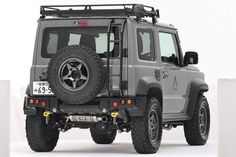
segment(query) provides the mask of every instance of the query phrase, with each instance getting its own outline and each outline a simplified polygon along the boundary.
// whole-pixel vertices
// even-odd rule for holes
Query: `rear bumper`
[[[94,101],[84,104],[79,105],[71,104],[67,104],[61,101],[55,97],[33,97],[27,96],[25,97],[24,106],[24,114],[28,115],[32,115],[36,114],[37,110],[37,108],[42,108],[50,111],[68,114],[73,114],[92,115],[101,114],[108,113],[112,112],[113,111],[125,110],[128,112],[129,116],[143,116],[144,114],[146,101],[146,97],[142,97],[116,98],[98,98],[94,99]],[[131,98],[132,102],[129,106],[127,103],[123,105],[121,104],[121,100],[125,100],[124,99],[126,100]],[[118,107],[115,107],[111,104],[116,101],[118,103]]]

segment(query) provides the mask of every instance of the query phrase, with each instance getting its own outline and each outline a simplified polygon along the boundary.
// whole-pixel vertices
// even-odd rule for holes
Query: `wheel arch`
[[[188,114],[189,119],[192,119],[193,114],[195,107],[199,94],[203,93],[208,91],[209,89],[208,85],[205,82],[205,81],[199,78],[196,78],[191,81],[189,93],[189,99],[187,111],[187,116]]]
[[[156,97],[158,100],[162,108],[163,100],[162,87],[160,83],[161,82],[158,82],[155,78],[149,77],[144,77],[140,79],[137,86],[136,95],[139,96],[147,96]]]

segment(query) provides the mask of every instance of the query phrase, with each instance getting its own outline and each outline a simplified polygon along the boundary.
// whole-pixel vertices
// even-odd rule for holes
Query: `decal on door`
[[[174,78],[173,86],[173,90],[178,90],[178,85],[176,75]]]

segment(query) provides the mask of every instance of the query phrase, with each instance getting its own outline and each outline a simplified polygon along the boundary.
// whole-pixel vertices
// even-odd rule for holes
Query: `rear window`
[[[100,57],[105,58],[107,55],[107,27],[68,27],[60,28],[62,27],[58,28],[46,28],[44,31],[43,38],[42,51],[41,53],[43,58],[48,58],[52,57],[52,55],[56,54],[58,50],[66,46],[73,45],[83,45],[89,47],[94,50],[98,53]],[[111,42],[110,47],[111,57],[116,57],[120,54],[117,50],[117,45]],[[118,29],[114,29],[110,37],[111,40],[117,39],[118,32]]]

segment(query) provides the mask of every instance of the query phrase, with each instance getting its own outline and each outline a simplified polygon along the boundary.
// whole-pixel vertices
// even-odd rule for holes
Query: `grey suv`
[[[204,74],[191,64],[198,64],[198,54],[194,52],[186,52],[183,56],[177,31],[172,25],[168,25],[157,22],[160,12],[152,7],[138,4],[113,4],[111,5],[83,5],[61,6],[41,6],[41,16],[38,22],[38,26],[29,86],[28,86],[24,103],[24,111],[26,115],[26,132],[29,146],[36,152],[48,152],[53,150],[57,143],[60,131],[64,132],[72,128],[88,128],[95,143],[100,144],[111,144],[115,139],[117,132],[131,132],[134,148],[139,153],[155,153],[159,148],[162,136],[162,130],[183,125],[186,139],[189,145],[204,145],[208,139],[210,124],[210,113],[207,100],[204,96],[204,92],[208,91],[208,86],[204,81]]]

